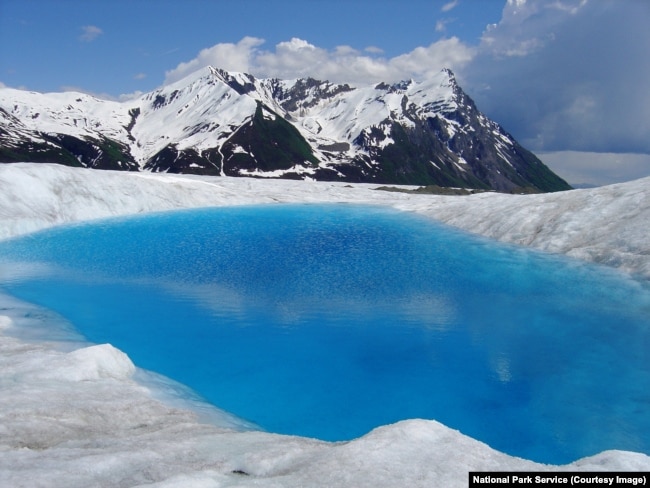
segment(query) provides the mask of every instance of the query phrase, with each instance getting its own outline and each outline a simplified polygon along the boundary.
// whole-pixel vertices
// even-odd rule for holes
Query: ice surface
[[[326,182],[258,179],[102,171],[72,168],[55,165],[18,163],[0,165],[0,238],[6,238],[59,224],[112,216],[182,208],[269,203],[324,202],[343,202],[387,205],[401,210],[417,212],[465,230],[503,241],[601,263],[650,278],[650,241],[647,229],[650,218],[650,178],[592,189],[534,195],[512,195],[485,193],[464,197],[393,193],[373,190],[379,185]]]
[[[164,487],[279,486],[414,486],[466,486],[469,470],[516,470],[549,468],[508,456],[432,420],[411,420],[385,426],[351,442],[333,443],[245,430],[225,418],[209,424],[200,423],[196,413],[157,400],[158,393],[138,380],[132,362],[113,346],[82,344],[59,317],[6,296],[0,296],[0,486],[23,487],[151,486]],[[376,191],[373,185],[201,177],[137,173],[104,172],[49,165],[20,163],[0,166],[0,237],[7,238],[54,225],[111,216],[201,206],[286,202],[345,202],[379,204],[419,213],[486,236],[605,264],[650,278],[650,241],[647,230],[650,219],[650,179],[592,189],[551,194],[515,196],[489,193],[463,197],[421,195]],[[610,470],[649,470],[650,456],[610,450],[559,469]]]

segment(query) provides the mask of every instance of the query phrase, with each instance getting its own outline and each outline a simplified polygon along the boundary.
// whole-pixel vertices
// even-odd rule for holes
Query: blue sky
[[[445,37],[456,36],[474,43],[478,42],[486,24],[499,21],[503,7],[503,0],[460,2],[453,8],[444,11],[445,5],[453,6],[455,2],[419,0],[401,2],[389,0],[224,0],[220,1],[188,0],[0,0],[0,80],[8,86],[20,86],[38,91],[55,91],[72,87],[114,96],[132,92],[152,90],[164,82],[165,72],[194,58],[201,50],[223,43],[236,44],[246,37],[264,39],[260,49],[271,50],[279,43],[298,38],[324,49],[333,50],[340,46],[349,46],[372,56],[392,58]],[[444,31],[436,30],[436,22],[446,22]]]
[[[124,99],[154,89],[209,64],[256,75],[286,78],[305,76],[359,84],[414,78],[420,79],[447,66],[453,70],[464,89],[484,111],[570,182],[602,184],[650,175],[650,57],[647,53],[650,46],[650,0],[218,0],[0,0],[0,85],[39,91],[79,90],[111,99]]]

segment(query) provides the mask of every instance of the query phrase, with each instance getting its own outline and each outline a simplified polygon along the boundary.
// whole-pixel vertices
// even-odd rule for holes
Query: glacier
[[[61,316],[0,294],[0,486],[21,487],[151,486],[155,487],[290,486],[439,486],[466,487],[468,470],[650,470],[649,455],[611,450],[564,466],[547,466],[508,456],[435,421],[415,419],[381,427],[353,441],[333,443],[256,431],[223,412],[206,408],[204,412],[170,400],[152,380],[142,381],[143,375],[125,354],[108,344],[87,344]],[[376,185],[101,171],[46,164],[16,163],[0,165],[0,238],[6,239],[56,225],[129,214],[211,206],[310,202],[384,205],[425,216],[488,237],[601,264],[636,277],[644,287],[650,277],[650,178],[592,189],[537,195],[512,195],[484,193],[467,196],[424,195],[378,191]]]

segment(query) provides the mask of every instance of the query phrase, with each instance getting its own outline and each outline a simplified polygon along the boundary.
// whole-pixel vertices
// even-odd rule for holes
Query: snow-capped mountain
[[[6,88],[0,89],[0,162],[25,161],[52,162],[95,168],[217,175],[298,178],[398,184],[437,185],[509,191],[555,191],[571,188],[502,128],[478,111],[473,101],[460,88],[450,70],[443,70],[429,80],[356,87],[319,81],[310,78],[293,80],[263,79],[210,67],[128,102],[119,103],[72,92],[43,94]]]

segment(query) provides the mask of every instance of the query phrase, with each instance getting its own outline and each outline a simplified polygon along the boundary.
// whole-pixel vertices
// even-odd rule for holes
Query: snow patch
[[[41,372],[35,376],[42,379],[55,379],[73,381],[85,381],[109,378],[118,379],[126,379],[131,377],[135,371],[135,367],[127,355],[109,344],[91,346],[73,351],[49,364],[45,371]]]
[[[461,171],[466,172],[468,168],[464,167],[468,164],[466,160],[465,160],[461,157],[459,157],[458,161],[453,161],[453,164]]]

